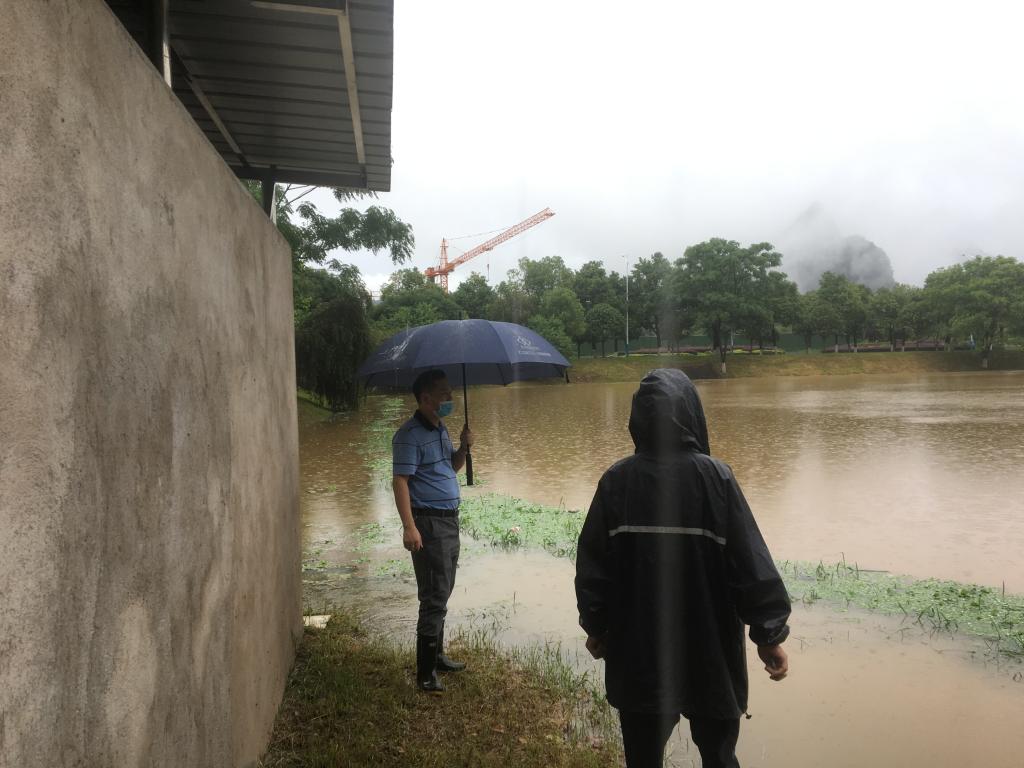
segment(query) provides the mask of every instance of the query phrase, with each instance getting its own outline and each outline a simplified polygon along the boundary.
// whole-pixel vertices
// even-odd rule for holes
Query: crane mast
[[[434,282],[439,278],[442,289],[448,293],[448,276],[454,269],[481,254],[491,250],[502,243],[543,222],[556,214],[549,208],[545,209],[503,231],[499,234],[450,261],[448,259],[448,246],[447,239],[442,240],[438,266],[425,269],[424,274]]]

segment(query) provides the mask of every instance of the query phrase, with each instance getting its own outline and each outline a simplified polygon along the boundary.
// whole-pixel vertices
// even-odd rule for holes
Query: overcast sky
[[[1024,53],[1019,38],[1022,18],[1012,2],[727,2],[618,2],[527,0],[512,2],[396,0],[392,191],[379,200],[415,227],[417,268],[436,263],[440,240],[506,227],[548,206],[557,216],[452,273],[452,287],[475,269],[497,283],[521,256],[560,255],[573,268],[594,258],[621,272],[625,262],[660,250],[674,260],[688,245],[710,237],[777,242],[799,214],[817,202],[844,235],[861,234],[888,252],[898,281],[920,283],[933,268],[955,262],[963,252],[1024,256]],[[339,260],[356,263],[373,289],[394,270],[387,255],[337,254]],[[484,237],[454,241],[466,251]],[[329,196],[320,195],[324,208],[338,208]]]

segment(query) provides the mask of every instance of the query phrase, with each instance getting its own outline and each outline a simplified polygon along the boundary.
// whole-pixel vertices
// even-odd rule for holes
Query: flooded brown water
[[[775,557],[828,562],[843,557],[865,568],[975,582],[1024,591],[1024,373],[898,377],[882,376],[731,380],[699,383],[711,431],[712,452],[733,465]],[[839,611],[820,605],[795,607],[790,651],[792,674],[781,684],[771,683],[751,654],[751,720],[743,722],[739,756],[744,766],[1024,766],[1024,690],[1019,663],[992,664],[975,644],[959,638],[927,636],[893,618]],[[379,415],[382,400],[371,397],[364,412],[331,424],[303,419],[301,434],[305,539],[317,558],[346,566],[308,579],[307,598],[313,608],[339,599],[362,607],[378,628],[412,639],[416,593],[397,536],[391,489],[366,463],[374,451],[367,429]],[[476,468],[489,492],[505,492],[537,502],[585,509],[603,469],[632,450],[626,427],[634,383],[486,388],[470,392]],[[572,563],[541,552],[496,552],[464,538],[464,559],[450,606],[452,623],[495,628],[506,643],[556,642],[587,665],[576,620]],[[700,765],[683,732],[672,737],[670,765]],[[361,525],[387,521],[376,542],[351,537]]]

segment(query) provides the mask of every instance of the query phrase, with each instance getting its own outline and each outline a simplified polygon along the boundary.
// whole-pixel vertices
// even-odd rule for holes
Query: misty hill
[[[895,285],[891,262],[885,251],[874,243],[860,235],[843,236],[835,223],[818,204],[813,204],[780,236],[777,248],[784,256],[783,268],[803,292],[817,288],[821,274],[828,271],[845,276],[874,290]]]

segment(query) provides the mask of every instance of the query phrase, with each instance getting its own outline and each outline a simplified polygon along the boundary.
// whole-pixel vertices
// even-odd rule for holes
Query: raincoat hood
[[[639,388],[634,395],[629,423],[629,431],[638,453],[657,453],[682,451],[694,451],[710,455],[707,426],[703,409],[696,387],[690,378],[680,370],[663,368],[650,371],[642,380]]]

